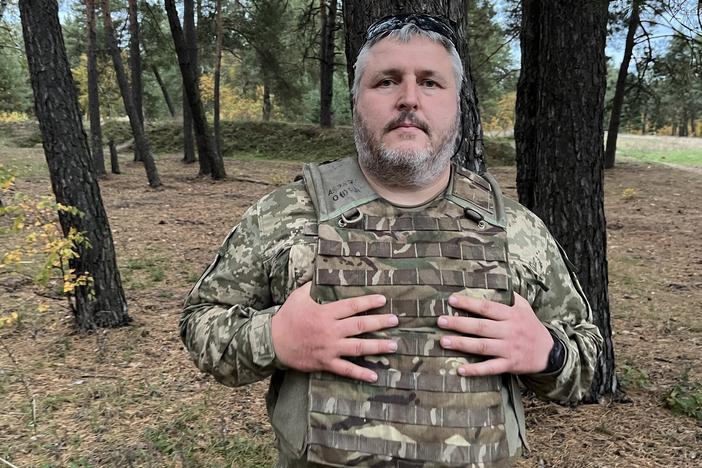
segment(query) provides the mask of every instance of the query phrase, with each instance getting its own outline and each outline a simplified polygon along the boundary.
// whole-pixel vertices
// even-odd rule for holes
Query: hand
[[[466,376],[477,376],[496,375],[504,373],[521,374],[529,374],[541,372],[546,369],[550,351],[553,346],[553,338],[546,328],[536,316],[527,300],[515,293],[515,303],[511,307],[500,303],[453,294],[449,299],[449,304],[453,307],[477,314],[481,317],[443,316],[438,319],[439,328],[460,332],[463,336],[444,336],[441,340],[441,347],[466,353],[493,357],[482,362],[465,364],[458,368],[458,374]]]
[[[304,372],[325,371],[358,380],[373,382],[377,380],[377,375],[370,370],[352,363],[340,356],[358,356],[396,352],[397,344],[391,340],[352,338],[357,335],[396,326],[398,322],[397,316],[391,314],[355,316],[359,313],[383,306],[387,300],[381,295],[370,295],[337,301],[321,305],[315,302],[310,295],[311,283],[309,282],[293,291],[272,319],[271,330],[274,349],[279,360],[286,366]]]

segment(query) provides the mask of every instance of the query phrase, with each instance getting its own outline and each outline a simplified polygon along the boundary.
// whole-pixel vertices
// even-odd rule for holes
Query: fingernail
[[[386,304],[386,297],[384,296],[379,296],[378,301],[379,306],[382,306]]]
[[[388,321],[389,326],[394,326],[398,325],[399,321],[398,317],[395,315],[391,315],[388,319],[387,323]]]
[[[374,373],[368,375],[367,380],[369,382],[376,382],[378,377],[376,377],[378,376]]]
[[[446,337],[442,337],[444,338],[441,338],[441,345],[444,347],[451,347],[452,343],[451,339]]]
[[[389,343],[388,345],[388,349],[390,352],[394,352],[396,351],[398,347],[397,343],[393,341],[394,342]]]
[[[463,367],[459,367],[458,370],[458,374],[462,375],[460,376],[465,376],[466,374],[466,369]]]
[[[455,295],[451,295],[448,300],[449,305],[453,306],[457,305],[458,301],[458,299]]]
[[[438,318],[438,325],[443,327],[448,325],[448,320],[447,318],[442,316]]]

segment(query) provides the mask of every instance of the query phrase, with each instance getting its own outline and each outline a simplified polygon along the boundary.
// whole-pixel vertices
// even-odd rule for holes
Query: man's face
[[[356,97],[354,118],[356,141],[360,163],[371,175],[390,186],[421,186],[431,182],[446,169],[455,147],[455,141],[460,121],[458,110],[457,85],[449,53],[442,45],[422,37],[414,37],[406,44],[389,38],[380,41],[370,49],[365,70],[361,79]]]

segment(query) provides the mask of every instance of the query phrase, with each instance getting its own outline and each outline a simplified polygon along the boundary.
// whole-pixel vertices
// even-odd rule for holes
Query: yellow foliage
[[[636,189],[632,187],[627,187],[622,193],[622,198],[625,200],[630,200],[634,198],[637,194],[637,190]]]
[[[220,84],[220,116],[222,120],[260,120],[262,111],[263,91],[263,86],[257,86],[255,99],[253,99],[242,96],[230,87]],[[202,100],[205,107],[212,107],[214,99],[214,74],[203,74],[200,78],[200,87]]]
[[[26,114],[22,112],[0,112],[0,122],[18,122],[30,120],[30,117]]]
[[[15,246],[5,241],[0,245],[0,270],[16,271],[20,263],[38,263],[39,267],[33,279],[38,283],[44,285],[58,272],[63,282],[63,290],[66,295],[74,294],[77,287],[92,287],[93,280],[88,272],[76,273],[74,269],[69,267],[69,261],[79,257],[79,248],[91,248],[85,234],[72,227],[66,236],[63,235],[56,218],[56,212],[65,212],[77,216],[84,216],[77,208],[56,203],[53,197],[44,197],[39,200],[32,200],[14,189],[14,178],[4,166],[0,165],[0,193],[7,206],[0,206],[0,234],[6,234],[9,240],[15,240]],[[17,320],[16,313],[0,316],[0,328],[7,327]],[[42,306],[37,309],[46,310],[46,306]]]
[[[498,103],[496,114],[489,119],[484,125],[485,130],[491,132],[505,132],[510,131],[514,128],[516,99],[516,92],[511,92],[502,96]]]

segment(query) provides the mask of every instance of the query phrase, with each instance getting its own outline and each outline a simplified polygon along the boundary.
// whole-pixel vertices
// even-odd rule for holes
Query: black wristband
[[[566,351],[565,346],[561,340],[553,333],[549,330],[554,342],[551,350],[548,357],[547,366],[543,373],[553,373],[559,371],[563,366],[565,362],[565,355]]]

